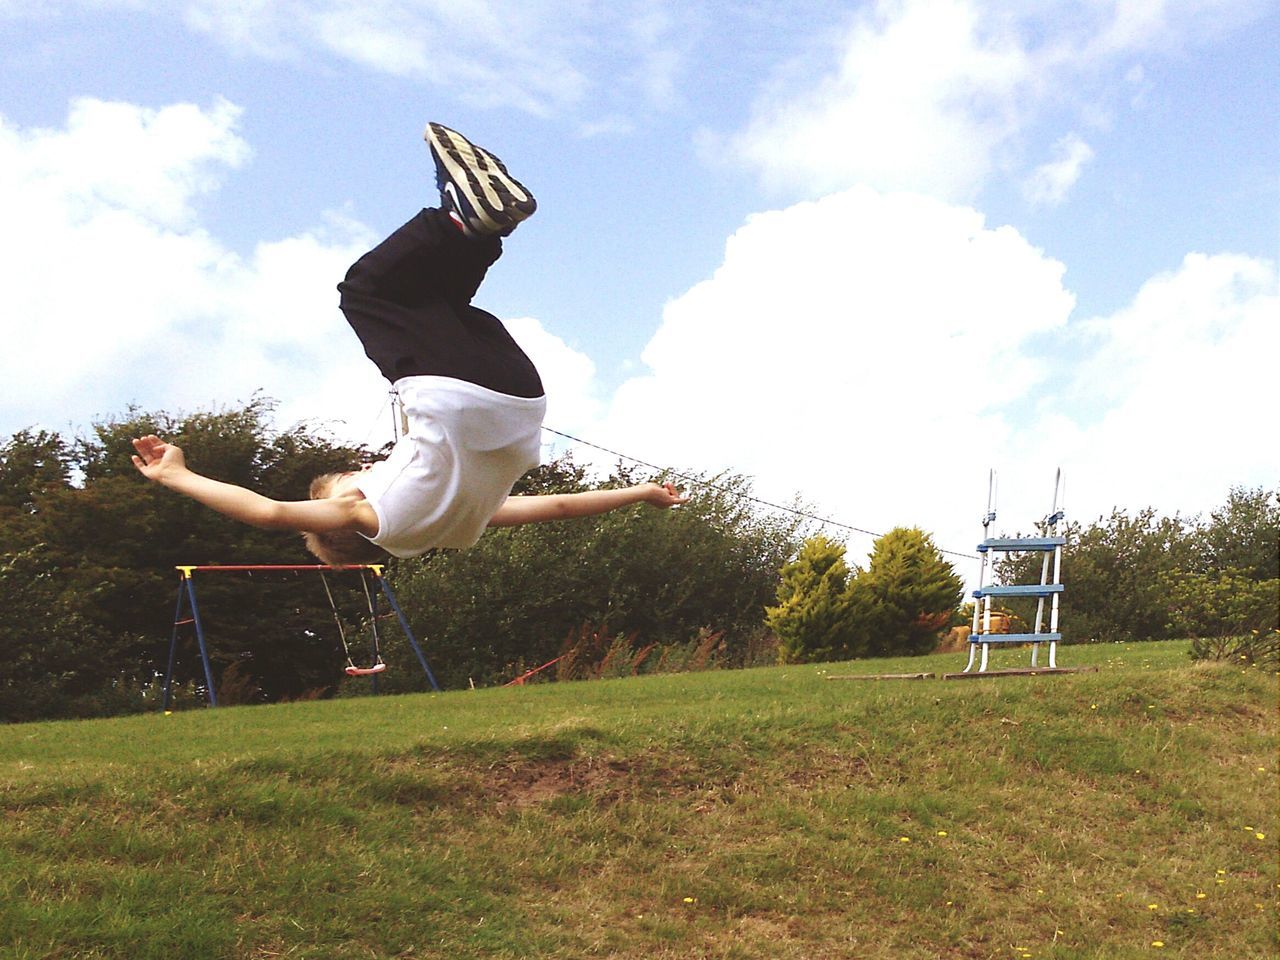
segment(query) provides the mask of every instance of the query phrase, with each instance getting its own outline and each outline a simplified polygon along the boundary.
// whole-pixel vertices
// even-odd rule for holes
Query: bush
[[[797,556],[781,568],[776,606],[766,607],[766,623],[778,636],[778,663],[819,662],[847,658],[855,635],[848,594],[850,571],[845,559],[845,546],[821,535],[806,540]]]
[[[1072,523],[1067,526],[1062,570],[1065,587],[1060,606],[1061,629],[1065,642],[1158,640],[1207,634],[1246,634],[1258,624],[1230,626],[1244,595],[1253,596],[1252,583],[1269,584],[1270,610],[1275,611],[1276,580],[1280,575],[1280,491],[1232,487],[1224,505],[1210,512],[1209,519],[1159,516],[1151,507],[1132,514],[1119,509],[1087,526]],[[1022,583],[1039,581],[1041,557],[1031,553],[1004,556],[996,565],[997,582]],[[1026,618],[1035,603],[1009,603]]]
[[[778,635],[780,662],[814,662],[868,656],[912,655],[931,652],[955,616],[963,588],[962,580],[942,557],[929,535],[916,528],[897,528],[875,540],[868,570],[848,569],[843,545],[819,535],[807,540],[797,557],[782,568],[777,605],[766,609],[767,623]]]
[[[1198,661],[1224,661],[1268,668],[1273,670],[1280,666],[1280,630],[1273,629],[1264,631],[1254,631],[1246,635],[1219,637],[1196,638],[1192,642],[1190,653],[1192,659]]]
[[[474,547],[392,564],[390,580],[443,687],[500,683],[558,656],[567,637],[589,624],[604,638],[634,637],[638,648],[657,643],[659,650],[689,643],[702,629],[724,632],[724,660],[738,663],[758,634],[762,610],[775,594],[779,566],[798,547],[797,520],[758,513],[744,498],[751,490],[745,477],[718,477],[712,486],[697,487],[689,504],[666,512],[642,504],[599,516],[489,530]],[[586,485],[582,475],[559,461],[536,470],[520,491],[569,492]],[[382,676],[385,690],[422,689],[422,672],[408,669]],[[386,644],[388,663],[413,658],[396,636]],[[620,469],[600,486],[627,485],[636,479]]]
[[[1232,568],[1205,574],[1183,573],[1162,577],[1161,585],[1166,601],[1170,633],[1177,636],[1206,637],[1221,637],[1265,634],[1280,626],[1280,579],[1253,580],[1246,569]]]
[[[895,528],[875,541],[868,570],[857,575],[850,584],[850,602],[869,629],[863,628],[859,654],[867,656],[917,655],[931,652],[937,646],[940,632],[946,629],[962,599],[963,582],[950,563],[944,560],[930,536],[918,528]]]

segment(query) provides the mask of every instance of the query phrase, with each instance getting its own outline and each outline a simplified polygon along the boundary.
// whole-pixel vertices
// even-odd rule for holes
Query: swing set
[[[423,653],[383,573],[384,564],[320,565],[242,565],[182,565],[175,567],[179,574],[178,594],[164,686],[164,711],[169,713],[172,700],[172,682],[180,628],[186,625],[193,626],[202,662],[209,705],[216,708],[217,701],[204,630],[197,604],[194,573],[242,572],[251,575],[255,572],[319,572],[334,618],[347,664],[344,671],[349,677],[369,676],[374,694],[378,692],[378,675],[388,668],[382,656],[378,629],[380,597],[385,599],[413,650],[433,690],[440,689]],[[358,571],[367,606],[371,639],[371,660],[369,666],[358,666],[354,660],[345,629],[326,573]],[[370,578],[377,589],[370,590]]]

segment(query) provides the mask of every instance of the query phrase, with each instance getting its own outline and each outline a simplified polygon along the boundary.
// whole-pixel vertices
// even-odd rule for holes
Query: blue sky
[[[1255,0],[1082,0],[1036,5],[990,0],[903,0],[855,3],[545,2],[129,0],[0,0],[0,200],[9,228],[0,246],[7,299],[0,434],[31,426],[74,432],[129,405],[186,410],[241,401],[259,389],[279,400],[282,425],[311,416],[354,439],[382,442],[384,390],[337,313],[333,288],[351,259],[434,197],[422,126],[437,118],[494,150],[540,198],[539,214],[513,237],[478,301],[506,319],[543,370],[551,398],[549,425],[649,460],[700,470],[748,472],[771,499],[799,494],[819,510],[868,529],[921,524],[949,548],[971,549],[990,466],[1002,471],[1002,523],[1024,529],[1045,510],[1054,467],[1067,470],[1069,515],[1087,521],[1117,506],[1197,513],[1222,502],[1231,484],[1276,485],[1278,464],[1268,430],[1280,325],[1276,264],[1280,231],[1280,4]],[[870,542],[851,539],[855,561]]]

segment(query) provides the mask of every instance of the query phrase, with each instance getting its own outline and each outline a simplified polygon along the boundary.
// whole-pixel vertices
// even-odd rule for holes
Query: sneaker
[[[431,122],[423,135],[430,147],[437,171],[437,182],[445,208],[459,221],[466,232],[474,236],[507,235],[522,221],[532,215],[536,208],[536,201],[526,188],[510,176],[502,162],[486,150],[471,143],[461,135],[440,124]]]

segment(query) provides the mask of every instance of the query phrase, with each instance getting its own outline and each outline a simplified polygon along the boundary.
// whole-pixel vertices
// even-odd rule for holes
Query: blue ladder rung
[[[1021,634],[973,634],[969,639],[970,644],[985,643],[1023,643],[1060,642],[1062,638],[1061,633],[1051,633],[1029,634],[1023,633]]]
[[[1066,538],[1058,536],[1050,537],[1002,538],[988,538],[978,545],[977,549],[981,552],[992,550],[1009,552],[1026,551],[1050,551],[1066,544]]]
[[[973,591],[974,598],[981,598],[985,596],[1045,596],[1063,592],[1066,587],[1062,584],[1024,584],[1018,585],[987,586]]]

